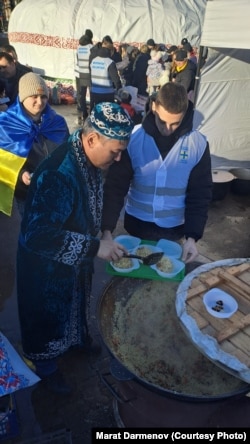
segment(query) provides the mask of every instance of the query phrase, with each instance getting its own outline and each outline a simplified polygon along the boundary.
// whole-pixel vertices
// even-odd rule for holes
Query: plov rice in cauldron
[[[211,362],[199,352],[183,332],[175,310],[175,300],[178,283],[174,282],[153,281],[149,280],[142,283],[127,300],[122,298],[115,302],[115,307],[111,322],[111,336],[109,340],[111,350],[123,365],[138,377],[161,388],[184,394],[198,396],[218,396],[239,390],[245,383],[225,372]]]

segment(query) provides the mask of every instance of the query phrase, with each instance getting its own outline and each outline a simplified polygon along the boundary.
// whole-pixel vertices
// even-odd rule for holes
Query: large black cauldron
[[[244,395],[249,392],[250,386],[244,382],[237,380],[237,389],[235,389],[235,377],[223,372],[226,378],[232,378],[233,388],[225,393],[206,395],[200,395],[181,392],[162,387],[157,384],[150,382],[136,372],[130,370],[121,359],[114,342],[113,332],[116,321],[116,303],[122,303],[125,307],[131,296],[140,286],[145,286],[145,280],[139,279],[115,277],[110,282],[104,291],[98,305],[98,321],[99,329],[102,339],[110,354],[110,372],[102,375],[103,381],[115,397],[116,412],[119,416],[122,424],[127,427],[199,427],[208,426],[212,427],[241,426],[250,427],[250,420],[245,419],[250,415],[243,414],[243,410],[250,412],[250,399]],[[180,325],[180,341],[187,339]],[[218,367],[206,359],[209,366],[218,371]],[[190,353],[197,350],[190,341]],[[168,284],[166,281],[166,293],[161,297],[167,297]],[[145,305],[147,302],[147,294],[145,294]],[[166,322],[168,322],[168,313],[166,313]],[[188,377],[193,378],[192,373]],[[169,356],[170,362],[173,357]],[[176,315],[176,322],[179,322]]]

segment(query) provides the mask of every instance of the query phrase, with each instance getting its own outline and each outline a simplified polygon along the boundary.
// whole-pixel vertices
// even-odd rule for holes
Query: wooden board
[[[250,262],[236,266],[228,267],[219,267],[200,275],[192,282],[191,287],[187,294],[186,304],[193,310],[192,316],[201,318],[199,322],[200,326],[202,318],[204,324],[203,328],[209,324],[213,327],[214,331],[213,337],[225,348],[225,342],[228,341],[232,344],[236,343],[236,351],[240,348],[245,354],[244,358],[246,366],[249,364],[250,356],[250,327],[250,311],[250,285],[245,282],[250,281]],[[222,289],[233,296],[238,301],[238,310],[231,318],[223,319],[214,317],[208,313],[203,303],[203,296],[205,292],[214,287]],[[240,341],[236,340],[240,335]]]
[[[216,341],[219,350],[229,354],[238,360],[244,365],[248,367],[250,376],[250,262],[246,258],[242,263],[236,264],[228,265],[229,264],[216,266],[209,264],[207,271],[201,270],[190,282],[186,291],[185,304],[185,313],[194,320],[202,336],[208,335]],[[238,304],[238,310],[229,318],[217,318],[208,313],[203,302],[203,297],[206,292],[213,288],[218,288],[228,293],[235,298]],[[197,341],[199,346],[203,341]],[[229,260],[224,260],[227,264]],[[195,337],[195,335],[190,335],[190,337]]]

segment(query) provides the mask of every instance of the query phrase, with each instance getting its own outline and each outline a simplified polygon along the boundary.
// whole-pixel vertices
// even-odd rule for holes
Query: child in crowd
[[[130,93],[128,91],[121,89],[118,93],[118,97],[120,106],[127,111],[130,117],[133,118],[135,117],[136,112],[132,105],[131,104],[132,97]]]
[[[141,112],[137,112],[135,108],[133,107],[131,103],[132,99],[132,95],[125,89],[120,89],[118,92],[117,100],[120,106],[127,111],[127,112],[131,118],[135,125],[141,123],[142,119],[142,114]]]
[[[161,59],[163,54],[161,51],[157,51],[153,49],[150,53],[151,58],[148,62],[148,67],[146,72],[147,80],[147,84],[148,86],[147,91],[150,95],[160,88],[160,80],[164,67],[163,69],[163,64],[161,63]]]

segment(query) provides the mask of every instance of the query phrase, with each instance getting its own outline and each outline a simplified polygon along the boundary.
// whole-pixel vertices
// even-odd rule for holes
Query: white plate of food
[[[115,236],[114,240],[122,245],[129,251],[135,248],[140,244],[141,240],[140,238],[128,235],[120,235],[116,237]]]
[[[122,273],[126,273],[126,274],[131,272],[134,270],[138,269],[140,266],[139,260],[138,259],[123,257],[118,260],[110,262],[111,267],[117,272]]]
[[[185,265],[185,263],[173,257],[171,257],[164,255],[159,262],[158,262],[150,267],[155,270],[159,276],[167,278],[172,278],[174,277],[184,269]]]
[[[155,245],[147,244],[141,244],[137,246],[133,249],[133,253],[139,256],[144,257],[148,256],[153,253],[158,252],[162,252],[162,250],[156,246]]]
[[[164,252],[166,256],[173,257],[178,259],[181,258],[182,254],[182,249],[181,245],[176,242],[167,240],[168,239],[160,239],[156,245],[158,247]]]
[[[236,312],[238,308],[238,304],[236,300],[229,294],[218,288],[213,288],[204,294],[203,299],[204,304],[209,314],[215,317],[220,318],[228,318],[232,316]]]

